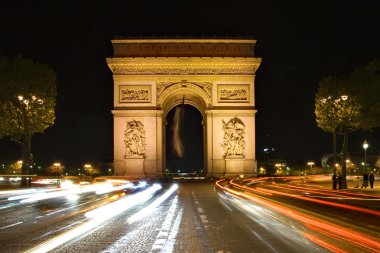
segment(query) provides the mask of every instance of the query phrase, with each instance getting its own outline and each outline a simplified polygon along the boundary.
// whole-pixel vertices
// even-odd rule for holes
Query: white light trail
[[[137,221],[141,219],[150,213],[154,212],[156,207],[158,206],[168,198],[172,195],[172,193],[176,191],[178,189],[178,185],[176,184],[174,184],[171,188],[158,198],[155,200],[153,202],[137,213],[128,218],[127,221],[130,224]]]
[[[153,245],[150,252],[172,252],[170,249],[174,246],[174,242],[179,229],[180,220],[182,216],[182,210],[178,213],[177,218],[174,223],[176,225],[172,227],[173,220],[175,216],[176,211],[178,204],[178,196],[176,196],[172,203],[171,207],[170,207],[167,215]],[[169,237],[170,235],[170,240],[168,243]]]
[[[107,221],[134,206],[142,203],[152,197],[154,193],[162,188],[161,185],[155,184],[146,190],[124,198],[114,202],[105,206],[86,213],[86,217],[90,218],[90,220],[81,225],[78,226],[71,230],[49,240],[27,251],[27,253],[43,253],[48,252],[61,245],[67,242],[84,234],[97,229]]]
[[[0,195],[4,195],[11,194],[9,195],[20,194],[31,193],[36,192],[36,189],[28,189],[24,190],[12,190],[4,191],[0,191]]]
[[[118,214],[126,210],[131,207],[137,203],[141,203],[151,198],[154,193],[162,188],[162,186],[158,184],[154,184],[153,186],[144,191],[112,203],[94,210],[86,213],[85,215],[87,218],[98,219],[107,219],[110,217],[116,216]]]
[[[133,185],[132,183],[128,183],[120,186],[113,186],[110,184],[107,183],[103,185],[102,186],[99,190],[96,191],[97,196],[98,195],[103,194],[115,191],[120,190],[131,188],[133,187]]]
[[[181,209],[178,214],[175,220],[171,230],[163,250],[162,252],[166,253],[173,252],[174,247],[179,230],[179,228],[181,221],[183,213],[183,209]]]
[[[16,223],[2,227],[0,227],[0,230],[15,226],[24,223],[22,222],[18,222]]]

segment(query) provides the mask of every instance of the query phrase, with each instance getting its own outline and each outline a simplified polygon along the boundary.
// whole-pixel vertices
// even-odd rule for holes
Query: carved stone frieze
[[[124,134],[125,138],[124,141],[126,150],[125,154],[125,158],[143,158],[146,152],[145,130],[143,124],[139,121],[132,120],[132,121],[127,122],[126,130],[125,130]]]
[[[195,39],[175,40],[144,40],[137,40],[123,39],[121,40],[113,40],[114,52],[114,56],[121,57],[204,57],[208,56],[215,57],[254,57],[254,47],[257,41],[253,40],[221,40],[217,39],[199,40]]]
[[[138,64],[134,65],[130,64],[111,64],[110,67],[114,75],[219,75],[232,74],[251,75],[255,73],[257,69],[257,65],[248,64],[244,64],[212,65],[181,65],[181,66],[169,64],[167,65],[159,64],[161,65],[142,65]]]
[[[224,150],[225,158],[231,159],[236,158],[244,158],[244,153],[246,144],[245,141],[245,126],[241,119],[235,117],[228,121],[229,122],[222,121],[224,134],[223,139],[222,146]]]
[[[186,75],[164,76],[160,75],[159,75],[149,77],[157,83],[168,83],[173,84],[182,82],[182,80],[186,80],[186,82],[195,83],[205,82],[212,83],[216,82],[229,83],[233,82],[234,83],[249,83],[254,80],[254,76],[250,75],[230,75],[226,76],[210,75],[194,75],[190,78]],[[115,82],[119,83],[128,82],[130,83],[135,82],[146,82],[147,78],[145,75],[115,75],[114,78]]]
[[[182,83],[184,85],[195,85],[199,87],[205,91],[209,97],[211,97],[212,83],[210,82],[195,82],[197,83],[190,82],[192,83],[186,82],[161,82],[157,83],[157,97],[161,97],[159,96],[169,87],[173,85],[180,84]]]

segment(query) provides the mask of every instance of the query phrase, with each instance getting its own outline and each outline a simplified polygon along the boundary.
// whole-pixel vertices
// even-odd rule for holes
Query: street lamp
[[[311,171],[314,164],[314,162],[307,162],[307,164],[308,166],[309,164]]]
[[[276,173],[278,174],[282,174],[282,168],[283,164],[280,163],[276,163],[275,166],[277,168]]]
[[[43,100],[33,95],[24,95],[20,94],[16,96],[20,104],[22,113],[21,115],[23,119],[24,129],[22,145],[23,145],[22,158],[24,162],[22,168],[22,172],[28,175],[30,174],[30,170],[32,167],[33,162],[32,161],[33,159],[31,151],[31,137],[33,133],[31,132],[33,128],[33,120],[34,110],[35,106],[41,106],[44,102]],[[23,178],[22,184],[23,186],[27,185],[27,181]],[[29,183],[30,186],[30,180]]]
[[[86,175],[88,174],[91,175],[92,173],[92,165],[90,164],[85,164],[84,167]]]
[[[366,151],[369,146],[368,141],[367,143],[366,138],[364,142],[363,141],[364,156],[364,168],[366,173],[367,169],[367,165],[366,167],[367,163],[367,158]]]
[[[55,162],[54,164],[53,162],[54,169],[55,167],[55,172],[56,172],[58,176],[59,174],[59,169],[61,165],[59,162]]]
[[[332,106],[335,114],[336,112],[339,107],[338,105],[341,103],[346,103],[350,96],[344,93],[339,97],[340,96],[333,96],[335,97],[329,96],[326,98],[322,98],[320,101],[327,106]],[[336,130],[335,128],[332,132],[333,136],[333,152],[334,164],[335,164],[337,159],[336,144]],[[335,171],[337,169],[334,169],[334,173]]]

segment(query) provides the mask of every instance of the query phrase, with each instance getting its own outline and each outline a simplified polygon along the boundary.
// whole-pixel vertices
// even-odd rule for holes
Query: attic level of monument
[[[112,40],[114,48],[114,57],[255,57],[254,52],[255,40],[241,40],[237,39],[233,40],[229,39],[203,39],[205,40],[197,39],[177,39],[169,40],[165,39],[139,40],[127,40]]]

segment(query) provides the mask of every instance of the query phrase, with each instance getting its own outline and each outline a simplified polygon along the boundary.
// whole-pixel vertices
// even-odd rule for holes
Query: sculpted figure
[[[227,122],[223,121],[222,120],[223,124],[224,135],[223,139],[222,146],[224,150],[226,158],[227,157],[243,157],[246,143],[245,142],[245,127],[244,123],[238,118],[236,117]]]
[[[125,138],[124,143],[125,141],[126,151],[125,156],[126,158],[135,157],[141,157],[145,155],[146,149],[145,136],[145,132],[143,124],[139,121],[132,120],[134,121],[128,121],[127,126],[125,132]]]

